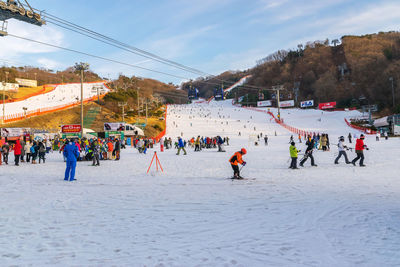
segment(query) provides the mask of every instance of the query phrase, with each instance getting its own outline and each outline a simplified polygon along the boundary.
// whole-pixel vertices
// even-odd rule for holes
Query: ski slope
[[[81,99],[81,85],[77,83],[75,84],[68,84],[56,85],[56,87],[53,91],[26,99],[27,100],[10,103],[5,104],[5,116],[14,114],[23,113],[23,107],[27,107],[27,112],[37,110],[43,108],[50,108],[75,103]],[[99,87],[100,94],[107,93],[109,90],[102,81],[97,83],[84,83],[83,92],[83,98],[87,99],[97,95],[97,91],[96,87]]]
[[[188,155],[177,156],[172,149],[157,153],[165,173],[158,173],[153,169],[148,176],[146,171],[153,155],[151,150],[146,156],[130,148],[123,150],[121,161],[102,161],[100,167],[90,167],[88,162],[78,162],[76,182],[70,183],[62,181],[65,164],[58,153],[50,154],[45,165],[0,166],[0,193],[3,199],[0,203],[0,265],[67,266],[349,266],[400,266],[400,261],[400,181],[398,177],[400,162],[400,139],[375,141],[373,137],[367,137],[366,144],[371,148],[366,153],[365,168],[345,165],[342,158],[339,165],[334,165],[336,135],[349,133],[349,128],[341,123],[341,119],[349,113],[339,113],[323,117],[326,124],[312,124],[322,113],[314,111],[302,112],[286,110],[283,119],[301,128],[313,128],[328,131],[331,137],[331,152],[318,151],[314,154],[318,167],[311,167],[309,162],[300,170],[288,170],[290,132],[273,122],[267,114],[235,107],[228,101],[186,105],[172,105],[168,107],[167,122],[167,137],[175,138],[181,135],[186,139],[198,136],[229,136],[231,140],[224,154],[210,148],[197,153],[188,148]],[[249,153],[243,157],[248,162],[241,175],[257,179],[253,181],[233,181],[226,179],[233,174],[228,162],[231,155],[242,147],[246,147]],[[262,132],[269,135],[269,145],[253,146],[254,135]],[[305,147],[303,143],[296,146],[304,151]],[[355,153],[348,152],[352,159]]]

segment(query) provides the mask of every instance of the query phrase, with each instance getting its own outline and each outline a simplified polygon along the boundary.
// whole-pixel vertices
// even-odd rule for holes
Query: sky
[[[339,39],[344,35],[358,35],[388,31],[400,31],[400,0],[392,0],[266,0],[116,0],[112,1],[98,0],[94,1],[62,0],[29,0],[31,6],[63,19],[162,57],[200,70],[208,74],[216,75],[225,71],[245,70],[254,66],[257,61],[280,49],[296,49],[298,44],[304,44],[310,41]],[[88,38],[49,23],[42,27],[35,26],[11,19],[8,24],[8,33],[72,49],[123,62],[180,76],[179,78],[169,76],[73,53],[33,43],[10,36],[0,38],[0,64],[8,66],[22,66],[26,65],[62,71],[78,62],[88,62],[92,70],[105,78],[116,78],[120,74],[150,78],[178,84],[186,79],[196,79],[199,75],[183,71],[133,54]]]

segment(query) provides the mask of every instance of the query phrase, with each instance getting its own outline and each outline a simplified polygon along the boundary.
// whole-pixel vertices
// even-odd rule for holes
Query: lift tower
[[[12,0],[2,1],[0,0],[0,36],[7,36],[7,24],[8,24],[7,20],[14,18],[14,19],[26,22],[34,25],[41,26],[45,24],[45,22],[42,18],[41,12],[39,13],[34,10],[30,5],[27,0],[24,0],[25,4],[21,3],[22,0]]]

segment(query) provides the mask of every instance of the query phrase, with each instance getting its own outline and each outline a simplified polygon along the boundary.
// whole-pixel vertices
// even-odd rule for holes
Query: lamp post
[[[81,118],[80,122],[81,126],[81,138],[83,138],[83,87],[84,71],[89,69],[89,65],[88,63],[84,63],[80,62],[82,63],[76,63],[75,66],[75,70],[80,72],[81,78]]]
[[[6,74],[6,78],[4,83],[3,84],[3,111],[2,124],[4,124],[5,112],[5,89],[8,82],[8,78],[9,72],[6,71],[5,74]]]
[[[138,109],[138,115],[137,124],[139,124],[140,116],[140,105],[139,100],[140,102],[139,97],[139,93],[140,87],[137,87],[137,95],[138,107],[137,105]]]
[[[395,108],[395,101],[394,86],[394,79],[395,78],[391,77],[389,79],[390,82],[391,80],[392,94],[393,108]]]

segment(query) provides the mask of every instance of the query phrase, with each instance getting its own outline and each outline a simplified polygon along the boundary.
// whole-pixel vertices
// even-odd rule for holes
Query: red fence
[[[167,104],[166,107],[164,115],[164,130],[155,137],[153,138],[156,139],[157,142],[159,142],[161,138],[165,136],[167,128],[166,129],[167,123],[166,125],[167,120],[167,116],[168,106]]]
[[[363,132],[366,134],[370,134],[371,135],[376,134],[376,131],[371,130],[371,129],[359,126],[358,126],[351,124],[346,118],[344,119],[347,125],[352,128]]]

